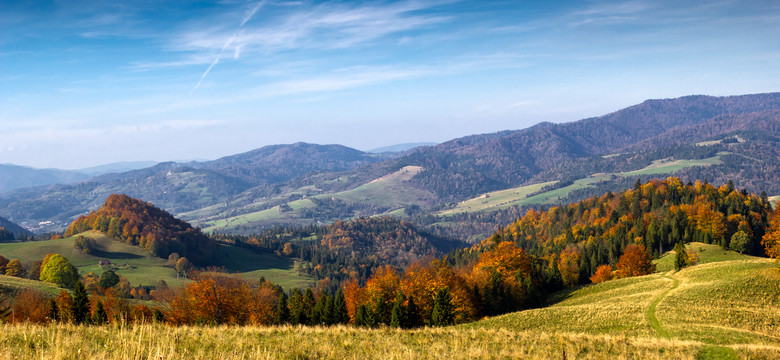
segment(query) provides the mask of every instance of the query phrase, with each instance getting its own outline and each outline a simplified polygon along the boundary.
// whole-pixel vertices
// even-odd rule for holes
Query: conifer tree
[[[280,292],[276,305],[274,316],[274,324],[280,325],[288,323],[290,319],[290,314],[287,303],[287,296],[284,292]]]
[[[404,305],[405,297],[403,293],[399,291],[398,293],[392,309],[391,316],[390,326],[398,328],[399,327],[406,327],[407,323],[406,316],[406,306]]]
[[[347,308],[346,304],[346,300],[343,292],[339,289],[334,300],[334,307],[333,320],[334,324],[347,324],[349,321],[349,317]]]
[[[434,305],[432,313],[431,322],[431,326],[446,326],[454,324],[454,318],[452,300],[449,289],[445,287],[440,289],[439,289],[434,298]]]
[[[98,300],[97,303],[95,311],[92,317],[92,323],[98,325],[105,324],[108,320],[107,314],[106,313],[102,302]]]
[[[406,317],[406,328],[412,328],[417,327],[423,325],[419,315],[419,311],[415,302],[413,296],[410,295],[407,302],[405,319]]]
[[[679,242],[675,245],[674,250],[676,253],[674,266],[676,271],[679,271],[686,266],[688,258],[685,246],[682,242]]]
[[[58,309],[56,301],[53,299],[49,299],[48,306],[49,317],[50,321],[54,322],[58,322],[60,318]]]
[[[86,289],[81,281],[76,281],[75,288],[73,294],[72,310],[74,323],[79,324],[83,323],[89,320],[89,300],[87,296]]]
[[[360,304],[357,309],[355,317],[354,322],[356,326],[368,326],[368,309],[366,305],[364,304]]]

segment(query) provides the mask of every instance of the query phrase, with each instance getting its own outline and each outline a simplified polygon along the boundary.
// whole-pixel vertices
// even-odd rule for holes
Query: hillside
[[[705,250],[698,252],[702,264],[687,268],[678,272],[666,271],[646,276],[609,281],[566,291],[557,296],[553,305],[543,308],[523,311],[487,319],[471,324],[461,326],[466,329],[506,329],[510,331],[534,330],[549,333],[566,333],[594,335],[616,335],[634,337],[638,340],[644,338],[656,338],[680,344],[688,342],[697,345],[699,356],[705,358],[719,354],[723,358],[743,358],[752,351],[760,350],[757,354],[747,355],[771,358],[780,355],[780,293],[776,292],[780,284],[780,274],[775,263],[767,259],[750,257],[703,244],[690,244],[689,248]]]
[[[170,254],[177,253],[181,256],[186,257],[195,264],[204,265],[214,264],[218,258],[217,244],[206,236],[198,229],[193,228],[187,223],[178,219],[149,203],[138,200],[125,195],[113,194],[107,198],[102,207],[86,216],[81,216],[69,226],[65,232],[65,236],[71,236],[90,230],[97,230],[107,234],[110,238],[145,249],[153,255],[162,258],[168,258]]]
[[[32,233],[18,225],[0,216],[0,228],[2,228],[6,231],[12,234],[14,238],[18,240],[20,237],[24,238],[24,237],[32,235]]]

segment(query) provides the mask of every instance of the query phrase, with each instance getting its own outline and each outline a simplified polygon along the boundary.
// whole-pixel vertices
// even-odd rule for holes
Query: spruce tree
[[[368,313],[368,309],[365,304],[360,304],[357,309],[356,311],[355,320],[354,322],[356,326],[368,326]]]
[[[327,295],[323,298],[325,299],[323,308],[322,323],[327,326],[335,324],[337,322],[334,320],[335,308],[335,303],[333,295]]]
[[[89,320],[89,300],[84,286],[81,281],[76,281],[75,288],[73,292],[73,297],[72,308],[74,323],[79,324],[83,323]]]
[[[345,297],[342,291],[339,289],[334,300],[334,307],[333,320],[334,324],[347,324],[349,321],[349,317]]]
[[[407,302],[406,311],[406,316],[405,314],[406,321],[405,328],[412,328],[416,327],[421,326],[422,322],[419,315],[419,311],[414,301],[414,297],[410,295]]]
[[[59,321],[60,317],[59,316],[59,310],[57,306],[56,301],[53,299],[49,299],[48,304],[48,311],[49,315],[48,316],[50,321],[55,322]]]
[[[288,323],[290,319],[290,315],[287,303],[287,296],[284,292],[280,292],[276,305],[274,315],[274,324],[280,325]]]
[[[97,301],[97,303],[95,311],[92,317],[92,323],[96,325],[99,325],[104,324],[107,322],[108,318],[106,313],[102,302],[101,301]]]
[[[686,249],[682,242],[679,242],[675,245],[674,250],[676,253],[674,265],[676,271],[680,271],[681,269],[685,267],[688,259]]]
[[[407,322],[406,317],[406,307],[404,304],[405,300],[405,296],[399,291],[393,306],[391,313],[391,317],[390,326],[398,328],[399,327],[406,327]]]
[[[446,326],[454,324],[454,318],[452,300],[449,289],[445,287],[439,290],[436,294],[434,300],[434,305],[432,313],[431,322],[431,326]]]

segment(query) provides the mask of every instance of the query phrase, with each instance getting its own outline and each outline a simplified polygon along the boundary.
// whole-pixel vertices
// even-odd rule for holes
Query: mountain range
[[[54,223],[41,231],[63,229],[78,216],[96,208],[112,193],[121,193],[150,202],[209,231],[247,233],[278,224],[330,223],[338,219],[384,214],[413,218],[423,226],[432,225],[453,236],[474,236],[493,230],[501,214],[515,217],[519,208],[581,199],[630,186],[637,178],[664,177],[672,174],[687,179],[724,183],[731,179],[737,187],[758,193],[779,194],[780,146],[780,92],[726,97],[690,96],[673,99],[651,100],[599,117],[561,124],[541,123],[529,128],[463,137],[432,146],[413,147],[401,152],[368,153],[338,145],[297,144],[268,146],[245,153],[205,162],[161,163],[148,168],[97,176],[72,184],[58,184],[11,190],[0,195],[0,214],[16,222],[37,223],[48,219]],[[474,220],[484,224],[469,230],[461,230]]]

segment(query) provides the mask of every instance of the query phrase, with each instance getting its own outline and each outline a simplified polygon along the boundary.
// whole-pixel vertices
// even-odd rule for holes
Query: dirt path
[[[668,273],[663,275],[664,277],[673,280],[673,284],[671,288],[664,290],[661,294],[657,296],[648,308],[645,313],[647,319],[650,325],[661,337],[667,338],[671,337],[669,331],[663,327],[657,317],[656,313],[656,309],[658,305],[666,296],[670,291],[678,287],[680,283],[680,280],[672,277]]]

